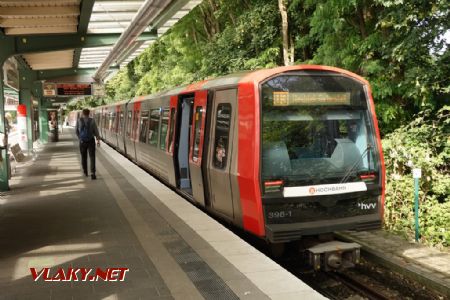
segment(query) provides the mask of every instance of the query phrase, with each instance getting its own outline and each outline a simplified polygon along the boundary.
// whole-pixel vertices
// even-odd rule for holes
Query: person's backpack
[[[92,131],[91,133],[90,127],[91,123],[91,119],[89,118],[85,124],[85,121],[82,117],[80,120],[80,124],[79,137],[81,142],[88,142],[92,140],[93,138]]]

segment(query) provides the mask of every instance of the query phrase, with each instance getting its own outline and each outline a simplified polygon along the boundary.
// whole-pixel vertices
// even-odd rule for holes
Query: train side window
[[[104,114],[103,126],[101,126],[105,129],[107,128],[108,120],[109,117],[107,113]]]
[[[124,121],[124,113],[122,112],[120,112],[120,117],[118,119],[118,134],[121,135],[123,131]]]
[[[139,117],[140,111],[138,110],[136,110],[133,117],[133,121],[132,134],[132,138],[133,140],[136,139],[137,135],[137,133],[139,122]]]
[[[200,155],[200,150],[201,134],[201,130],[203,114],[203,108],[200,106],[198,106],[195,111],[195,115],[194,134],[194,139],[193,156],[192,158],[194,162],[197,162]]]
[[[153,146],[157,146],[158,141],[158,137],[160,125],[160,117],[161,113],[159,107],[158,109],[154,109],[150,111],[150,123],[148,135],[148,143]]]
[[[148,125],[148,121],[149,111],[144,111],[141,113],[140,122],[140,128],[139,141],[143,143],[146,143],[147,133]]]
[[[168,107],[163,109],[161,125],[160,142],[160,148],[161,150],[165,150],[166,148],[166,140],[168,128],[169,118],[169,111]]]
[[[170,152],[173,150],[173,144],[172,146],[173,140],[174,131],[175,125],[175,120],[176,110],[175,108],[171,108],[170,115],[170,124],[169,133],[168,148]]]
[[[109,129],[110,131],[114,131],[114,125],[116,117],[116,113],[114,111],[112,114],[111,112],[111,117],[109,125]]]
[[[128,111],[127,121],[127,125],[126,136],[129,137],[130,137],[131,133],[132,117],[132,111]]]
[[[228,151],[229,141],[229,135],[232,109],[231,104],[227,103],[223,104],[219,104],[217,108],[215,129],[214,152],[213,159],[213,163],[216,168],[221,169],[225,168],[227,164]]]
[[[116,111],[114,112],[114,116],[112,124],[112,131],[115,133],[117,133],[117,127],[118,119],[118,115]]]

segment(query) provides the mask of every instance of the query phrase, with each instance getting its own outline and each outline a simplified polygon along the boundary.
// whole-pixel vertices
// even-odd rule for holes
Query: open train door
[[[176,118],[176,126],[174,134],[173,156],[174,160],[176,181],[177,182],[176,186],[182,191],[189,195],[192,195],[192,188],[191,183],[189,158],[190,152],[191,128],[194,103],[194,94],[184,94],[171,99],[171,111],[174,107],[173,106],[176,98],[178,112]],[[169,148],[173,148],[171,144]]]
[[[204,191],[202,163],[203,151],[203,147],[205,135],[205,124],[207,104],[208,91],[196,91],[194,98],[194,102],[192,124],[190,143],[189,163],[192,189],[192,193],[194,200],[203,206],[205,206],[205,196]]]

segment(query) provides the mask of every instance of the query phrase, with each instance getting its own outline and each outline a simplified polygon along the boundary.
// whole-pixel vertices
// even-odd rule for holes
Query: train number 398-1
[[[273,211],[268,213],[268,218],[270,219],[274,219],[283,218],[292,217],[292,211],[290,210],[286,211]]]

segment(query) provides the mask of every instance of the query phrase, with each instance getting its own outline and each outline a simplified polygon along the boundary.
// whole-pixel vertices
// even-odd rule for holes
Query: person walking
[[[99,147],[100,145],[100,138],[97,126],[94,119],[89,117],[90,113],[90,109],[83,109],[81,117],[77,120],[76,129],[76,134],[79,140],[82,164],[83,171],[86,177],[88,176],[87,161],[87,155],[89,151],[90,162],[91,176],[92,181],[96,179],[95,150],[96,152],[95,138]]]

